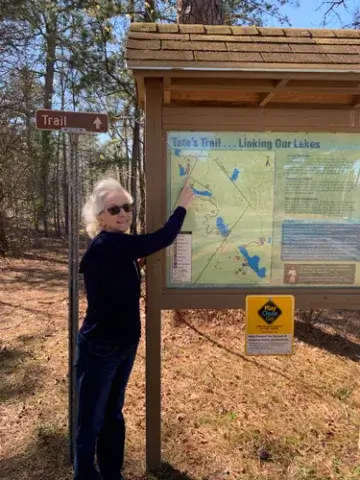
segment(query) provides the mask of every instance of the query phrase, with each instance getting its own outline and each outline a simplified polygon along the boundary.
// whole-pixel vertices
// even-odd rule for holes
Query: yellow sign
[[[245,347],[247,355],[291,355],[293,352],[294,318],[295,301],[293,296],[289,295],[278,295],[274,296],[260,295],[251,295],[246,297],[246,312]]]

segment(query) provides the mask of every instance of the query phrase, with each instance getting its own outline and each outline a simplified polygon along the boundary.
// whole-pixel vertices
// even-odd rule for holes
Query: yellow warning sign
[[[278,295],[274,296],[258,295],[251,295],[246,297],[246,318],[245,341],[245,349],[247,355],[291,355],[293,352],[294,320],[295,300],[293,296],[289,295]]]

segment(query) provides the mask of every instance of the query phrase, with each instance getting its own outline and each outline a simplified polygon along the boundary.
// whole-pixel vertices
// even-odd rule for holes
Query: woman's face
[[[101,226],[103,230],[125,232],[129,230],[133,219],[132,208],[128,209],[130,205],[128,197],[124,193],[117,191],[111,191],[107,196],[105,200],[104,210],[98,215]],[[117,207],[121,207],[120,211]]]

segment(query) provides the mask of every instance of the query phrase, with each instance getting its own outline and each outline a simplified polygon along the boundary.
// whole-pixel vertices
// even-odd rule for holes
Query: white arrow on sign
[[[96,127],[96,129],[100,129],[100,127],[103,123],[99,118],[98,116],[94,121],[93,123]]]

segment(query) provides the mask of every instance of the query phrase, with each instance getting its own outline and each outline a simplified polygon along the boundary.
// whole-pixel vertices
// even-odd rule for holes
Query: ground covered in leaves
[[[304,312],[298,312],[294,357],[254,358],[244,356],[244,317],[242,311],[183,311],[176,313],[163,312],[163,456],[166,463],[161,473],[147,477],[144,472],[145,426],[144,343],[143,339],[127,394],[126,413],[128,432],[126,476],[129,480],[196,480],[358,480],[360,476],[359,438],[360,416],[360,311],[323,311],[314,325],[309,325]],[[67,356],[67,265],[64,244],[52,242],[19,258],[0,259],[0,479],[8,480],[71,480],[72,472],[68,457]],[[81,313],[86,308],[81,298]]]

